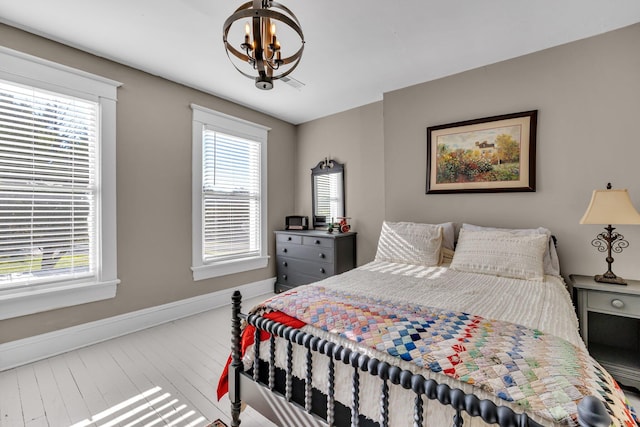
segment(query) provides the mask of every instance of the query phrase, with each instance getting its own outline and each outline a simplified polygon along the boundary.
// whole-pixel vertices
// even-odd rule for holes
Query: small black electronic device
[[[318,228],[322,228],[327,227],[327,225],[326,216],[324,216],[314,215],[314,227]]]
[[[286,216],[286,230],[307,230],[309,222],[307,216],[293,215],[290,216]]]

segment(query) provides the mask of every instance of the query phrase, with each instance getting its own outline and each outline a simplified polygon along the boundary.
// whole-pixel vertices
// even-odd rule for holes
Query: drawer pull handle
[[[287,279],[287,275],[286,274],[282,276],[284,278],[282,279],[286,281]]]
[[[325,258],[325,254],[324,253],[320,253],[319,256],[321,258]]]
[[[282,265],[285,267],[289,266],[287,265],[289,264],[285,261],[281,263],[283,264]]]
[[[290,236],[286,239],[289,241],[293,240],[292,239],[292,237]]]
[[[288,251],[287,248],[283,248],[282,252],[283,251],[285,253]]]
[[[611,305],[616,308],[620,309],[624,307],[625,305],[623,301],[618,299],[615,299],[611,301]]]
[[[315,240],[315,244],[320,244],[321,243],[320,240]]]
[[[324,274],[325,273],[325,269],[324,268],[320,268],[320,272]]]

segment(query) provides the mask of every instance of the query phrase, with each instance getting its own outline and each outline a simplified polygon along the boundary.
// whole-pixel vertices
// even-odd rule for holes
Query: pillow
[[[506,231],[470,231],[463,228],[460,232],[458,243],[450,268],[453,270],[530,280],[543,281],[544,277],[543,259],[548,243],[548,237],[544,234],[529,234],[519,235]]]
[[[560,270],[559,261],[555,245],[551,236],[551,232],[548,229],[541,227],[534,229],[512,229],[502,228],[486,227],[464,223],[461,228],[470,231],[503,231],[512,233],[518,235],[545,234],[548,238],[548,249],[545,253],[543,262],[544,268],[544,273],[548,275],[560,276]]]
[[[442,227],[443,231],[442,243],[442,247],[448,249],[452,251],[454,250],[455,240],[455,228],[453,222],[445,222],[447,223],[436,224],[441,227]]]
[[[435,266],[439,264],[441,259],[442,227],[437,225],[413,223],[409,222],[390,222],[384,221],[378,243],[377,252],[375,258],[378,261],[382,261],[411,264],[426,266]]]

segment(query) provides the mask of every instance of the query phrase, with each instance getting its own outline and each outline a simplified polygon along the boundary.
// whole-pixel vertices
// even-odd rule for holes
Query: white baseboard
[[[0,371],[6,370],[50,357],[93,344],[137,331],[230,304],[232,293],[239,289],[245,299],[255,297],[273,292],[275,278],[244,285],[236,288],[228,289],[174,302],[88,323],[6,343],[0,344]]]

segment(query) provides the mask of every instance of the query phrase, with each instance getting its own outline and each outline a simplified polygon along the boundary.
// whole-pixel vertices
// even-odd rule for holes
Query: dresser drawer
[[[296,272],[301,273],[321,279],[325,278],[334,274],[334,265],[330,263],[319,263],[314,261],[278,256],[277,258],[277,266],[278,272],[289,273],[294,273]]]
[[[286,243],[278,244],[278,251],[277,255],[290,257],[309,260],[311,261],[323,263],[333,263],[333,249],[324,247],[315,247],[300,245]]]
[[[293,287],[302,285],[310,283],[314,281],[314,279],[303,274],[297,273],[280,273],[278,276],[277,282],[287,287]]]
[[[602,292],[589,290],[587,296],[587,304],[588,308],[612,313],[622,313],[634,316],[640,316],[640,295],[626,295],[609,292]]]
[[[331,275],[326,274],[320,275],[307,274],[297,271],[287,272],[283,272],[280,270],[278,270],[279,274],[278,275],[277,282],[288,286],[297,286],[317,282]]]
[[[278,277],[277,282],[288,286],[297,286],[319,281],[328,277],[333,276],[334,272],[332,264],[320,264],[293,258],[278,258]]]
[[[280,243],[287,243],[302,244],[302,242],[303,236],[295,235],[281,234],[277,234],[277,242]]]
[[[330,238],[315,237],[309,236],[303,236],[302,243],[303,241],[303,245],[310,246],[319,247],[334,248],[334,240]]]

